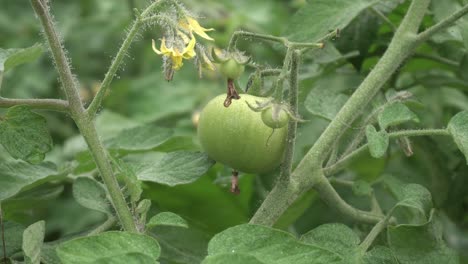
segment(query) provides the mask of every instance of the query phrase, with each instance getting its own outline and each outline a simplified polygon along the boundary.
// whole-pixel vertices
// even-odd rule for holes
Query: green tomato
[[[233,101],[231,105],[227,108],[223,106],[225,95],[221,95],[216,97],[209,102],[201,112],[198,127],[198,135],[201,145],[204,150],[210,157],[219,162],[229,166],[236,170],[248,173],[262,173],[269,172],[276,168],[281,162],[286,142],[287,131],[286,127],[274,130],[263,123],[260,112],[255,112],[248,107],[247,102],[252,105],[256,102],[263,102],[268,99],[245,94],[241,94],[241,99]]]
[[[240,64],[234,59],[231,58],[226,61],[221,63],[220,65],[220,69],[221,73],[229,79],[233,79],[234,80],[240,77],[244,71],[245,67],[244,65]]]
[[[262,120],[268,127],[273,128],[275,129],[285,127],[289,120],[289,117],[287,113],[284,109],[279,108],[279,109],[274,109],[274,107],[270,107],[264,110],[263,110],[261,114]],[[273,114],[274,110],[278,111],[277,117],[275,118]]]

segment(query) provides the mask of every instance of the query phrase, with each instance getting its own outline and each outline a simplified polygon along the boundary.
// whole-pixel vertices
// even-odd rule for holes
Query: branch
[[[358,210],[345,203],[336,193],[322,172],[322,164],[337,138],[342,135],[357,116],[362,112],[373,97],[413,51],[417,47],[415,37],[431,0],[413,0],[406,14],[385,53],[366,78],[356,90],[301,161],[291,175],[290,180],[287,186],[275,186],[256,213],[253,219],[257,223],[268,225],[273,225],[276,221],[293,202],[299,196],[316,185],[316,189],[320,191],[321,198],[340,211],[357,220],[361,220],[368,223],[376,223],[381,220],[380,216]]]
[[[329,205],[330,207],[335,209],[343,215],[347,216],[356,221],[360,222],[373,224],[378,222],[382,219],[381,215],[357,209],[353,207],[343,200],[332,186],[328,180],[323,174],[321,174],[318,181],[314,184],[313,188],[318,192],[323,201]]]
[[[380,233],[384,228],[386,228],[388,223],[391,218],[392,213],[393,211],[393,207],[384,218],[375,225],[369,233],[364,240],[359,246],[359,250],[362,255],[364,255],[369,247],[370,247],[375,239]]]
[[[75,84],[75,80],[72,73],[69,65],[69,61],[66,56],[60,39],[57,34],[54,27],[53,21],[49,13],[48,8],[43,0],[31,0],[32,7],[40,20],[43,27],[47,42],[48,42],[57,71],[68,101],[70,106],[70,111],[73,113],[82,110],[83,108],[79,94]]]
[[[328,167],[324,168],[324,174],[328,176],[335,174],[346,167],[347,164],[363,153],[368,150],[368,144],[365,144],[355,150],[342,158],[334,164]],[[393,132],[388,134],[390,138],[408,137],[423,136],[450,136],[449,132],[445,129],[425,129],[421,130],[404,130]]]
[[[40,109],[56,111],[61,112],[69,112],[69,105],[67,101],[58,99],[14,99],[4,98],[0,97],[0,108],[7,108],[18,105],[26,105],[34,109]]]
[[[105,149],[97,134],[95,125],[91,119],[87,116],[79,95],[66,55],[61,42],[55,30],[53,21],[49,13],[49,8],[44,5],[45,0],[31,0],[31,3],[44,29],[46,39],[49,45],[55,64],[55,66],[59,74],[69,105],[70,114],[84,138],[90,150],[104,182],[109,192],[114,207],[121,223],[125,230],[131,232],[138,232],[131,212],[128,207],[119,185],[113,173],[112,168],[107,158],[107,154]]]
[[[109,86],[112,81],[124,58],[136,35],[141,28],[143,24],[143,19],[153,11],[162,1],[155,1],[145,9],[141,15],[138,15],[132,25],[132,26],[127,35],[119,50],[114,58],[108,71],[105,76],[97,93],[88,107],[87,112],[90,117],[93,118],[101,105],[103,99]]]
[[[461,9],[452,14],[448,17],[440,21],[436,24],[422,32],[418,34],[416,42],[417,41],[419,44],[427,40],[432,36],[438,32],[450,26],[456,21],[468,13],[468,4]]]

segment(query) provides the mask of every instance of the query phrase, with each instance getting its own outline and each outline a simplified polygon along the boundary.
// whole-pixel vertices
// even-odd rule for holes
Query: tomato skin
[[[289,117],[286,111],[282,109],[279,109],[279,113],[277,119],[278,120],[274,120],[273,115],[273,106],[262,111],[261,115],[262,119],[262,120],[267,126],[271,128],[275,128],[275,129],[284,127],[288,123]]]
[[[276,168],[281,163],[286,143],[287,127],[274,130],[263,123],[260,112],[255,112],[248,107],[246,101],[254,105],[256,101],[262,102],[268,99],[245,94],[241,94],[241,99],[233,101],[231,105],[227,108],[223,106],[225,95],[221,95],[216,97],[209,102],[201,112],[198,127],[198,135],[201,145],[204,150],[210,157],[219,162],[229,166],[238,171],[249,173],[264,173],[269,172]]]
[[[226,61],[221,63],[220,66],[220,72],[226,77],[233,80],[237,79],[241,76],[245,69],[244,65],[238,63],[235,59],[231,58]]]

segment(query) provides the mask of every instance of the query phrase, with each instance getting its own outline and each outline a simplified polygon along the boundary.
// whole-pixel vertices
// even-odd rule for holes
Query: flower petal
[[[196,44],[196,40],[194,36],[192,34],[190,42],[188,43],[187,48],[186,46],[182,54],[182,55],[184,59],[188,59],[192,58],[196,56],[196,54],[194,50],[195,44]]]

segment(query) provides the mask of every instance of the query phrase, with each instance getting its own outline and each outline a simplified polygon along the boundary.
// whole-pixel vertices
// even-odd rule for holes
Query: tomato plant
[[[333,0],[284,1],[216,0],[84,0],[72,1],[30,0],[30,5],[23,1],[2,1],[0,15],[0,263],[53,263],[270,264],[288,263],[307,264],[338,263],[361,264],[380,263],[397,264],[468,263],[468,162],[468,9],[467,0]]]
[[[253,173],[265,173],[270,171],[279,166],[282,158],[286,141],[286,136],[287,130],[284,128],[274,130],[263,123],[261,113],[255,112],[248,107],[247,102],[252,103],[268,100],[267,98],[258,97],[246,94],[241,94],[239,100],[234,100],[230,106],[226,108],[223,104],[225,95],[220,95],[210,100],[201,112],[198,127],[198,137],[204,150],[209,156],[215,160],[242,172]]]

